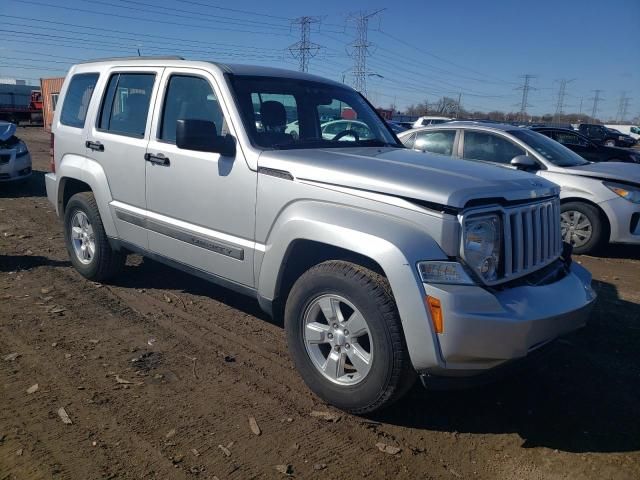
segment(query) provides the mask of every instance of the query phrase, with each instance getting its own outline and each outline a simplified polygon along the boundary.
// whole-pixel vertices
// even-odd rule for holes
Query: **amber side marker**
[[[426,298],[426,302],[430,312],[435,332],[438,333],[443,333],[444,328],[443,321],[443,317],[441,305],[440,301],[437,297],[427,296]]]

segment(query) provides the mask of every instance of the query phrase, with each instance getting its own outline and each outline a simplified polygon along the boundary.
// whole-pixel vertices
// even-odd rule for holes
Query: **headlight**
[[[604,185],[612,191],[621,197],[634,203],[640,203],[640,188],[634,187],[627,185],[607,182],[603,182]]]
[[[17,146],[16,153],[16,157],[20,157],[25,155],[28,153],[28,149],[25,143],[21,141],[20,141]]]
[[[462,284],[470,285],[474,283],[465,271],[460,263],[449,261],[426,261],[418,263],[418,268],[421,278],[424,283]]]
[[[490,214],[481,216],[471,217],[465,220],[463,238],[463,245],[464,257],[468,265],[472,268],[486,281],[493,281],[497,280],[500,263],[501,237],[501,224],[500,217],[496,214]]]

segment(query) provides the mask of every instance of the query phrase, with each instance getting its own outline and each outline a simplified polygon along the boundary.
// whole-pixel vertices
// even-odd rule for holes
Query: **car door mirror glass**
[[[511,165],[520,170],[529,171],[534,171],[539,169],[539,166],[536,161],[532,158],[526,155],[516,155],[510,162]]]
[[[195,119],[178,119],[176,126],[176,145],[181,149],[217,153],[223,156],[235,156],[236,151],[235,140],[232,135],[221,136],[217,134],[215,123],[210,121]]]

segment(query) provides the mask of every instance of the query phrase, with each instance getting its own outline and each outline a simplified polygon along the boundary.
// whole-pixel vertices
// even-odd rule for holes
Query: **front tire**
[[[606,226],[599,211],[594,206],[581,202],[569,202],[561,205],[561,229],[563,241],[570,243],[573,247],[573,252],[577,254],[585,254],[595,252],[606,240]]]
[[[416,376],[410,362],[398,312],[388,281],[383,276],[363,267],[349,262],[332,260],[316,265],[303,274],[293,286],[285,306],[285,324],[290,352],[296,367],[311,390],[328,403],[355,414],[366,414],[388,406],[406,393],[413,384]]]
[[[89,280],[100,282],[108,280],[120,272],[125,262],[126,256],[112,249],[108,241],[94,196],[91,192],[82,192],[73,195],[66,206],[64,220],[64,234],[65,242],[72,264],[79,273]]]

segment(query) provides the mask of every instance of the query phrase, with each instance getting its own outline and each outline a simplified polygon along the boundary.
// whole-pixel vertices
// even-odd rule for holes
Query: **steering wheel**
[[[354,130],[350,129],[347,129],[337,134],[336,136],[331,140],[335,142],[338,141],[344,137],[350,135],[354,137],[356,142],[359,141],[359,137],[358,133]]]

